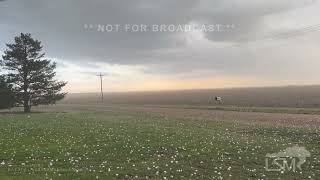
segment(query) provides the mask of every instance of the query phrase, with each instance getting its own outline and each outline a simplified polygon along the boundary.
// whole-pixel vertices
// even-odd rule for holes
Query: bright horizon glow
[[[281,81],[268,80],[262,81],[254,79],[249,78],[245,79],[241,79],[234,77],[224,77],[219,78],[204,79],[190,80],[178,80],[153,78],[149,78],[149,80],[141,81],[132,81],[127,83],[119,84],[115,85],[111,83],[105,78],[103,82],[103,88],[105,93],[116,92],[137,92],[160,91],[190,90],[213,89],[245,88],[266,87],[275,87],[312,85],[316,85],[316,83],[309,82],[305,82],[295,83],[287,81]],[[83,84],[85,83],[70,83],[63,89],[67,92],[72,93],[100,93],[100,82],[98,77],[92,77],[93,82],[88,82],[84,87]]]

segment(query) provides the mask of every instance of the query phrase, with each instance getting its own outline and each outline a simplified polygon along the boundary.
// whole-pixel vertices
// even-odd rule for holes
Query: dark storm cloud
[[[16,0],[9,0],[1,2],[0,9],[0,27],[2,31],[0,35],[1,42],[7,42],[15,35],[21,32],[30,32],[37,38],[42,39],[49,56],[67,60],[77,63],[82,63],[95,61],[108,63],[132,65],[139,64],[157,68],[157,72],[166,73],[170,72],[187,71],[193,68],[202,69],[213,67],[215,71],[241,72],[246,70],[249,64],[258,61],[251,54],[235,51],[224,51],[216,50],[215,53],[207,52],[196,53],[183,51],[171,52],[166,50],[182,49],[187,46],[187,39],[183,33],[161,33],[149,32],[137,33],[121,32],[103,33],[83,28],[85,24],[187,24],[193,22],[212,24],[236,24],[235,30],[225,32],[206,33],[205,37],[214,42],[240,43],[246,41],[254,40],[264,28],[263,18],[268,15],[280,13],[308,5],[314,1],[308,0],[263,0],[259,1],[243,0],[201,0],[197,1],[191,0],[110,0],[106,1],[100,0],[76,0],[72,1],[58,0],[30,0],[26,1]],[[155,71],[150,69],[150,73]]]
[[[83,28],[84,24],[134,24],[187,23],[189,19],[182,17],[182,13],[192,6],[192,1],[185,1],[179,8],[179,3],[168,3],[169,1],[150,3],[147,1],[123,1],[119,0],[103,1],[98,0],[90,1],[85,0],[71,1],[61,1],[63,0],[51,1],[47,0],[43,1],[36,0],[22,1],[11,0],[5,9],[0,9],[5,12],[1,20],[16,28],[16,32],[25,31],[31,32],[44,41],[50,49],[48,50],[53,56],[73,58],[87,58],[115,60],[120,63],[131,56],[133,52],[142,50],[168,47],[175,46],[177,43],[174,34],[156,33],[103,33],[87,31]],[[17,13],[12,14],[13,11]]]

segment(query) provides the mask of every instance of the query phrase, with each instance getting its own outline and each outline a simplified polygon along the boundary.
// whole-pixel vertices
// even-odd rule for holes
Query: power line
[[[308,33],[315,32],[320,30],[320,24],[312,26],[309,26],[301,29],[297,29],[290,32],[284,33],[282,33],[274,34],[273,37],[270,38],[275,39],[286,39],[294,37],[303,35]]]
[[[287,40],[295,38],[299,36],[304,36],[302,35],[315,32],[319,32],[320,30],[320,24],[316,24],[314,25],[305,27],[300,29],[296,29],[289,32],[278,33],[265,36],[263,38],[245,42],[241,44],[236,44],[220,48],[217,49],[240,48],[246,47],[251,44],[256,44],[260,42],[268,41],[272,41],[279,40],[287,39]]]

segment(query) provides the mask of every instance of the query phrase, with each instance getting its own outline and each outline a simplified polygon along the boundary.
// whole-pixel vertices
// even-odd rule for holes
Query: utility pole
[[[98,75],[96,75],[100,77],[100,81],[101,91],[101,101],[103,104],[104,100],[103,89],[103,76],[105,76],[101,73]]]

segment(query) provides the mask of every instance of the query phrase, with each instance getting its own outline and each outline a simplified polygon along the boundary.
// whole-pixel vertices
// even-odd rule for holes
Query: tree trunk
[[[25,113],[29,113],[31,108],[30,107],[29,102],[30,100],[29,95],[26,87],[23,94],[24,111]]]
[[[31,109],[29,105],[29,101],[28,98],[25,98],[24,101],[24,111],[25,113],[29,113]]]
[[[28,67],[27,63],[28,59],[28,55],[26,47],[25,48],[25,56],[23,60],[23,68],[22,66],[23,72],[23,91],[24,89],[23,95],[24,111],[25,113],[29,113],[30,112],[30,108],[29,103],[30,97],[28,92],[28,88],[29,84],[27,77],[28,77]]]
[[[28,105],[24,105],[24,111],[25,113],[29,113],[30,111],[30,106]]]

